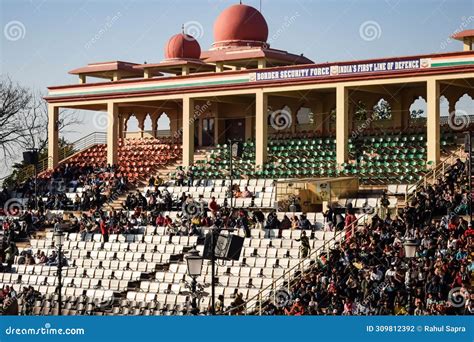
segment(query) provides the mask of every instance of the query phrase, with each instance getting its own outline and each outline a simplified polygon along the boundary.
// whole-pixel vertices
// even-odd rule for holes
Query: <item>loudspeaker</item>
[[[231,146],[231,151],[232,157],[236,157],[241,158],[243,154],[243,146],[242,142],[238,141],[237,142],[233,142]]]
[[[239,260],[243,245],[244,238],[239,236],[233,235],[215,235],[216,240],[215,245],[214,254],[216,259],[233,260]],[[205,245],[203,254],[203,258],[210,260],[212,256],[211,247],[211,233],[207,233],[205,241]]]
[[[38,152],[36,151],[25,151],[27,152],[23,152],[23,160],[25,164],[30,165],[34,165],[38,163]]]
[[[474,132],[466,132],[464,141],[465,143],[465,152],[468,153],[474,152]],[[471,149],[473,151],[470,151],[470,147]]]

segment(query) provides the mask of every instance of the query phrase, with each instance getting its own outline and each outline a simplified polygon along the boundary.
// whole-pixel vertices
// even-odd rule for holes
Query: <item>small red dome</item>
[[[214,35],[215,43],[220,43],[224,41],[247,41],[266,42],[268,35],[268,26],[264,17],[258,10],[250,6],[238,4],[225,9],[219,16],[215,22],[214,27]]]
[[[183,33],[179,33],[171,37],[165,47],[165,58],[168,59],[180,58],[183,59],[199,59],[201,54],[201,49],[199,44],[195,38],[187,34]]]

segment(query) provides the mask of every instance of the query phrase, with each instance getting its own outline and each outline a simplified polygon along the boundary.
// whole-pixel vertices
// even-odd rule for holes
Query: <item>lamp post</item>
[[[58,284],[57,288],[58,294],[58,315],[61,315],[62,311],[62,299],[61,295],[62,289],[62,257],[63,259],[62,253],[62,249],[64,242],[65,236],[63,232],[59,229],[54,232],[54,236],[55,246],[58,250],[58,263],[57,270]]]
[[[192,307],[191,313],[196,316],[199,312],[199,309],[197,305],[197,295],[196,291],[197,283],[196,278],[201,275],[202,270],[203,258],[199,255],[199,251],[194,248],[188,252],[186,256],[187,268],[188,275],[192,278],[191,287],[192,297],[192,301],[191,305]]]
[[[403,245],[404,246],[405,256],[408,258],[413,258],[416,256],[416,252],[418,245],[414,239],[406,239]]]

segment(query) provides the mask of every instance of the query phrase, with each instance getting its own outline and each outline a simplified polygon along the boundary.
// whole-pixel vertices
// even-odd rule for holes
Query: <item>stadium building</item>
[[[50,215],[59,212],[67,221],[55,221],[56,228],[76,220],[97,221],[97,229],[81,227],[60,237],[51,231],[32,240],[22,251],[47,252],[61,244],[67,260],[58,283],[58,261],[34,265],[19,264],[16,256],[12,273],[0,274],[2,284],[32,285],[43,297],[26,311],[31,314],[183,314],[214,311],[222,314],[261,313],[301,314],[299,301],[291,302],[299,287],[321,278],[309,275],[315,268],[337,266],[340,246],[350,246],[349,256],[357,250],[370,251],[373,240],[362,247],[357,244],[368,232],[373,214],[399,216],[419,194],[416,190],[445,181],[445,171],[456,181],[463,177],[465,155],[463,134],[472,127],[470,114],[457,111],[456,104],[464,95],[474,99],[474,30],[460,31],[451,37],[462,42],[465,51],[323,63],[270,45],[266,18],[255,8],[240,3],[224,10],[214,22],[214,44],[205,51],[196,39],[182,30],[165,43],[165,60],[142,64],[122,61],[95,62],[68,72],[78,77],[78,84],[51,86],[45,99],[48,104],[48,158],[38,163],[41,185],[50,188],[44,204]],[[399,239],[376,256],[387,259],[386,263],[355,258],[352,264],[355,271],[385,272],[387,265],[397,265],[391,276],[416,264],[405,260],[414,245],[420,259],[428,253],[417,239],[426,232],[422,229],[392,231],[391,220],[386,221],[390,228],[374,225],[375,240],[386,233]],[[202,270],[189,282],[186,255],[193,247],[205,254],[204,234],[223,224],[222,236],[245,235],[242,249],[231,253],[233,241],[217,240],[224,261],[202,264]],[[58,124],[63,109],[86,110],[98,128],[106,128],[106,134],[88,135],[75,144],[60,147]],[[357,298],[356,315],[386,307],[379,293],[367,295],[363,304],[348,284],[341,307]],[[65,201],[54,200],[55,186],[72,169],[87,170],[82,179],[93,176],[90,186],[77,186],[77,178],[60,186]],[[319,309],[310,308],[307,302],[303,309],[314,314],[343,313],[319,296]],[[100,191],[90,192],[97,182],[104,184],[107,201],[98,210],[89,201],[98,201]],[[254,216],[254,225],[242,223],[246,210],[270,215],[262,220]],[[434,238],[444,250],[457,235],[451,232]],[[146,197],[144,205],[134,203],[122,182],[127,182],[139,201]],[[332,222],[324,212],[328,209],[347,216]],[[463,252],[473,248],[462,237],[455,241]],[[330,277],[337,285],[345,269],[337,268]],[[139,132],[128,131],[131,118],[138,120]],[[111,223],[117,215],[124,215],[125,227]],[[395,303],[390,302],[386,313],[400,314]],[[158,127],[161,117],[169,117],[169,127]],[[414,293],[406,310],[412,314],[415,309]],[[455,206],[454,213],[467,216],[467,209]],[[444,119],[440,114],[442,103],[450,114]],[[286,220],[290,226],[283,228],[272,222]],[[106,122],[97,119],[97,112],[106,113]],[[232,209],[239,209],[239,217],[232,221]],[[200,217],[208,212],[212,224]],[[145,129],[145,121],[151,120],[151,130]],[[306,292],[315,295],[316,285]],[[66,304],[53,310],[59,301]]]

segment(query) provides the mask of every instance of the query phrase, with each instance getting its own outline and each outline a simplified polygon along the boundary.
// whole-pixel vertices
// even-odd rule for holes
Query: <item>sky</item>
[[[216,0],[0,0],[0,25],[2,29],[0,41],[0,74],[9,76],[18,83],[46,93],[48,86],[78,83],[77,76],[69,75],[68,71],[95,62],[118,60],[140,63],[156,63],[164,59],[164,47],[169,37],[181,31],[182,25],[197,38],[203,50],[208,49],[213,41],[213,24],[220,12],[239,1]],[[269,26],[269,41],[272,47],[304,55],[316,62],[332,62],[361,59],[458,51],[462,50],[461,42],[449,39],[454,32],[474,28],[474,0],[352,0],[348,1],[296,0],[245,0],[244,4],[260,8]],[[98,129],[87,120],[87,112],[79,112],[85,123],[75,128],[65,137],[72,141]]]

